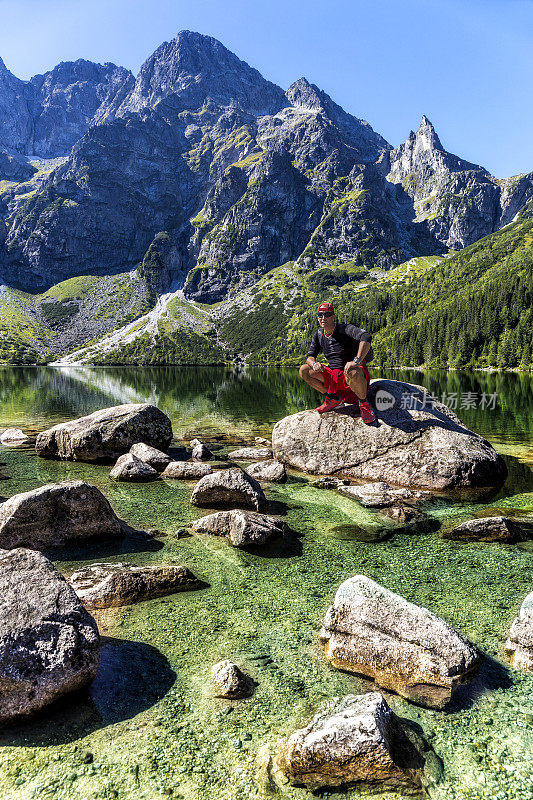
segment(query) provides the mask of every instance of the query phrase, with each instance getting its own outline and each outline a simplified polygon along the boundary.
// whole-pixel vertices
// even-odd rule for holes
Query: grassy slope
[[[163,364],[168,363],[221,363],[239,355],[252,364],[299,364],[315,325],[315,305],[326,298],[334,301],[341,321],[351,320],[373,332],[376,364],[397,365],[526,367],[532,364],[530,340],[533,318],[533,203],[528,204],[516,222],[447,258],[431,257],[413,259],[385,273],[370,271],[350,262],[305,272],[290,262],[269,272],[254,286],[232,300],[208,306],[173,297],[158,322],[156,337],[143,333],[123,347],[96,356],[93,363]],[[31,308],[29,297],[11,291],[11,302],[6,304],[6,294],[0,296],[0,330],[10,326],[12,354],[21,341],[27,349],[22,355],[26,362],[40,353],[31,343],[37,341],[43,353],[55,333],[45,329],[23,309]],[[68,309],[88,294],[94,298],[100,290],[98,277],[88,276],[68,280],[32,299],[34,304]],[[114,296],[100,297],[95,316],[108,314],[107,306],[115,306],[128,288],[117,283]]]

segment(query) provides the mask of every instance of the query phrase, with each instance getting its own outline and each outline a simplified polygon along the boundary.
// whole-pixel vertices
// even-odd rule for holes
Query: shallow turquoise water
[[[43,461],[30,450],[1,449],[4,497],[51,481],[82,477],[102,489],[119,515],[136,528],[158,528],[160,534],[150,547],[140,541],[54,553],[55,563],[66,574],[81,561],[128,560],[138,563],[185,563],[208,587],[99,614],[98,620],[104,639],[101,671],[89,693],[71,698],[39,719],[3,731],[0,737],[0,795],[7,798],[221,798],[225,800],[264,796],[258,776],[258,758],[265,743],[271,746],[311,715],[325,697],[368,689],[370,684],[327,666],[316,635],[338,585],[349,576],[362,572],[401,595],[438,613],[476,643],[488,656],[479,676],[448,713],[420,709],[392,695],[387,697],[397,713],[418,723],[444,764],[444,778],[434,794],[439,798],[486,798],[527,800],[533,796],[533,678],[508,668],[503,650],[508,629],[532,583],[533,554],[527,545],[461,544],[442,540],[437,532],[414,535],[397,534],[383,542],[360,542],[335,531],[338,526],[371,524],[374,516],[348,499],[311,486],[307,477],[293,473],[286,485],[268,488],[267,495],[294,533],[257,554],[232,549],[222,540],[199,535],[176,539],[173,532],[204,512],[188,505],[192,483],[113,484],[106,467]],[[170,416],[178,439],[200,434],[227,445],[269,433],[278,418],[314,404],[316,395],[298,379],[295,370],[149,369],[85,369],[22,368],[0,370],[0,429],[14,424],[32,432],[108,405],[153,400]],[[430,511],[439,523],[498,506],[533,512],[533,381],[526,376],[452,373],[390,373],[390,377],[412,380],[441,397],[443,392],[499,394],[495,410],[473,408],[456,411],[466,424],[488,438],[507,459],[511,475],[500,491],[475,503],[440,501]],[[259,683],[252,699],[231,703],[213,698],[209,675],[213,662],[228,657],[239,661]],[[359,790],[329,796],[357,798]],[[312,797],[302,790],[292,790],[293,797]]]

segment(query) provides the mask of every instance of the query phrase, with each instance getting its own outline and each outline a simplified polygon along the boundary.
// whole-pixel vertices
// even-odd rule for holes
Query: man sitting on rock
[[[359,406],[362,422],[369,424],[376,419],[373,409],[366,398],[369,381],[367,362],[373,358],[371,343],[371,334],[351,324],[341,324],[336,322],[333,304],[325,302],[319,305],[317,309],[318,322],[321,327],[313,336],[305,364],[300,367],[300,375],[304,381],[321,393],[327,395],[324,403],[316,409],[320,413],[327,412],[339,407],[345,402]],[[321,350],[324,354],[329,366],[323,365],[315,359]]]

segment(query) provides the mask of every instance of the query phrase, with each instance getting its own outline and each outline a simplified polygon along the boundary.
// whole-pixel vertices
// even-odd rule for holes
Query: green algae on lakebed
[[[437,533],[396,534],[383,541],[366,542],[337,535],[344,526],[368,527],[377,517],[349,499],[311,486],[308,479],[293,472],[285,485],[269,486],[266,493],[292,533],[256,552],[233,549],[222,539],[199,535],[177,538],[174,532],[208,511],[188,505],[193,483],[179,481],[137,485],[112,483],[104,466],[39,460],[29,448],[0,450],[4,476],[0,488],[4,497],[51,481],[82,478],[102,489],[119,515],[134,527],[161,531],[153,543],[134,540],[56,552],[55,563],[66,575],[81,563],[102,560],[186,564],[208,587],[101,613],[97,617],[103,634],[102,667],[90,691],[71,697],[34,719],[0,732],[0,796],[9,800],[32,798],[199,798],[229,800],[269,796],[258,781],[258,753],[265,744],[273,745],[308,718],[326,697],[368,690],[370,683],[328,666],[318,641],[318,629],[341,581],[360,572],[443,617],[478,645],[487,657],[479,675],[446,713],[419,708],[393,695],[386,695],[397,713],[419,725],[444,764],[444,776],[431,795],[442,800],[485,798],[528,800],[533,784],[533,676],[514,671],[506,663],[503,648],[509,627],[532,583],[533,554],[517,546],[443,541]],[[528,510],[533,505],[531,469],[523,462],[510,458],[510,478],[500,492],[478,503],[439,501],[430,507],[430,514],[440,522],[488,507]],[[228,702],[214,697],[210,679],[211,665],[226,656],[237,661],[259,684],[250,700]],[[358,788],[326,795],[353,799],[363,792]],[[312,797],[303,789],[289,789],[288,796]],[[399,797],[394,792],[376,790],[382,800]],[[250,438],[248,420],[240,436]],[[265,426],[258,424],[250,432],[264,432]],[[181,419],[194,433],[194,422]],[[528,449],[523,436],[519,447]]]

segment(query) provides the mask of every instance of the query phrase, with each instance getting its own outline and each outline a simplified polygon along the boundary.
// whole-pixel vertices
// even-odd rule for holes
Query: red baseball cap
[[[317,313],[321,311],[334,312],[334,308],[332,304],[328,302],[322,302],[317,308]]]

